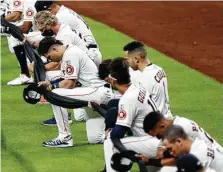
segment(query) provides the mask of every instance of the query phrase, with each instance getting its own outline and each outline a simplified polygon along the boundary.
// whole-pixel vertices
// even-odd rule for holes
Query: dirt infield
[[[223,83],[223,6],[223,2],[62,2],[79,13],[104,23],[124,33],[129,35],[135,39],[142,41],[149,46],[154,48],[167,55],[191,67],[200,71],[209,76],[210,76]]]

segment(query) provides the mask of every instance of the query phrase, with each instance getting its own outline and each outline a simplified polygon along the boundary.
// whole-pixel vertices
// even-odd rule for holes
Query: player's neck
[[[191,139],[186,139],[184,144],[185,150],[186,153],[190,153],[191,146],[193,142]]]
[[[68,47],[69,46],[62,46],[61,50],[62,52],[62,59],[60,60],[62,60],[65,52]]]
[[[123,95],[128,89],[131,84],[132,83],[128,84],[118,85],[117,88],[121,95],[122,94]]]
[[[59,24],[61,23],[57,24],[53,26],[52,27],[53,32],[57,35],[58,31],[59,32],[61,24]]]
[[[58,11],[59,11],[61,6],[57,5],[55,6],[54,15],[56,15]]]
[[[145,60],[138,64],[138,69],[142,72],[147,66],[151,64],[151,62],[146,58]]]

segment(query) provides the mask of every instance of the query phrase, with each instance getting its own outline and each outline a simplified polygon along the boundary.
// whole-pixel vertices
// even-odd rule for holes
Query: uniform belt
[[[99,47],[95,44],[90,44],[86,47],[89,49],[93,48],[97,48]]]

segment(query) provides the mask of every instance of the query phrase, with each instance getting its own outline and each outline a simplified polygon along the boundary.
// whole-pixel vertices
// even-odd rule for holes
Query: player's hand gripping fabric
[[[52,86],[50,82],[51,81],[42,81],[38,83],[38,87],[42,86],[46,87],[48,91],[51,91],[52,90]]]

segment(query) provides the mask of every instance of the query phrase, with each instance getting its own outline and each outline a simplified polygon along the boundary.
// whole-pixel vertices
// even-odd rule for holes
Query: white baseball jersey
[[[70,9],[62,5],[59,10],[56,14],[56,16],[58,19],[60,21],[64,23],[69,25],[71,28],[71,29],[76,31],[81,34],[82,37],[85,41],[87,45],[92,44],[97,44],[95,38],[94,38],[92,33],[88,25],[83,19],[82,17],[77,14],[77,13]]]
[[[1,0],[0,4],[1,2],[0,11],[0,15],[4,15],[3,14],[7,15],[7,13],[5,13],[9,8],[9,2],[6,0]]]
[[[138,83],[139,77],[140,79],[141,72],[138,70],[134,71],[130,66],[129,69],[130,79],[133,84],[136,83]]]
[[[9,9],[6,14],[9,13],[16,11],[21,12],[22,15],[20,20],[12,23],[17,26],[18,26],[22,25],[24,21],[28,21],[32,22],[32,26],[31,31],[37,31],[37,29],[35,25],[34,24],[34,17],[36,14],[36,10],[34,6],[36,1],[37,0],[9,0]],[[11,42],[10,40],[10,44],[19,44],[19,42],[15,39],[12,38]]]
[[[69,45],[65,51],[61,63],[61,78],[68,79],[77,79],[78,82],[82,84],[82,86],[87,87],[99,87],[105,84],[105,82],[99,79],[97,75],[98,75],[98,71],[96,66],[91,59],[87,56],[85,52],[84,52],[76,46],[74,45]]]
[[[10,2],[10,11],[17,11],[21,12],[23,16],[22,19],[24,21],[30,21],[32,22],[36,13],[35,7],[34,7],[36,0],[12,0],[8,1]]]
[[[169,97],[168,92],[167,78],[165,72],[162,68],[158,66],[153,64],[149,64],[142,72],[139,81],[146,89],[151,95],[151,99],[155,102],[156,105],[158,110],[167,117],[172,117],[172,115],[170,111]]]
[[[85,52],[89,51],[88,50],[85,43],[76,33],[71,30],[70,26],[65,24],[61,23],[59,30],[55,37],[55,39],[60,40],[65,46],[71,44],[75,45]]]
[[[223,171],[222,167],[223,163],[223,152],[221,152],[212,145],[207,145],[204,140],[195,139],[191,146],[190,153],[194,155],[200,160],[206,170],[209,167],[217,171],[217,172],[221,172]]]
[[[121,98],[119,104],[119,111],[116,123],[118,125],[126,126],[130,128],[133,133],[134,136],[143,136],[148,135],[144,132],[143,127],[143,121],[146,115],[147,115],[151,112],[157,110],[154,104],[151,100],[148,93],[145,88],[140,85],[134,84],[132,84],[124,94]]]
[[[178,125],[182,127],[190,138],[194,140],[197,139],[204,140],[206,144],[211,145],[213,144],[216,148],[221,149],[223,152],[223,149],[219,143],[215,140],[202,128],[195,122],[186,118],[177,116],[175,116],[173,123],[174,125]]]

